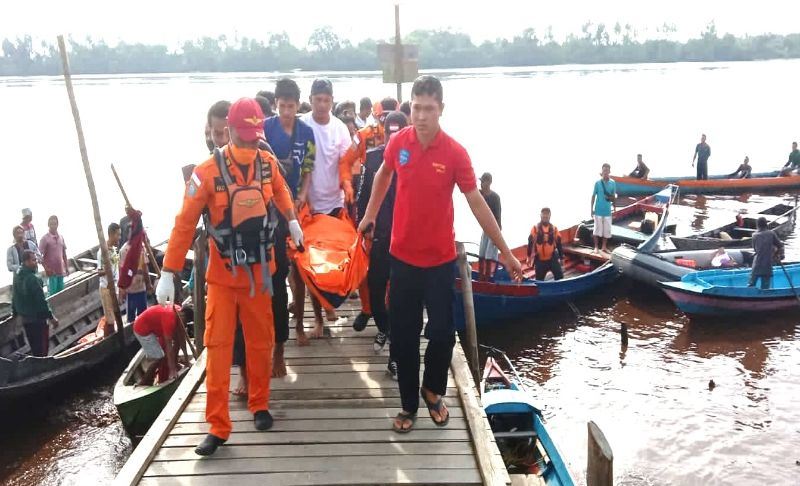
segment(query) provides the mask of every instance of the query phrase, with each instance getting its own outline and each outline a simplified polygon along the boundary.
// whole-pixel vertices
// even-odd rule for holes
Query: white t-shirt
[[[315,137],[316,153],[309,191],[309,201],[315,213],[329,213],[335,209],[344,207],[344,196],[340,187],[338,166],[339,160],[346,152],[353,143],[347,127],[341,120],[332,116],[327,124],[321,125],[314,120],[311,112],[301,115],[300,119],[312,128]]]
[[[371,114],[367,116],[366,120],[362,119],[359,114],[356,114],[355,118],[355,122],[358,129],[364,128],[365,126],[370,125],[374,125],[375,123],[374,117]]]

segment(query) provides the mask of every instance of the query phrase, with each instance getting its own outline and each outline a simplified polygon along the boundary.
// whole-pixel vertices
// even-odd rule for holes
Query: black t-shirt
[[[488,195],[481,193],[490,209],[495,218],[497,222],[498,226],[502,227],[501,222],[501,204],[499,196],[495,191],[491,191]]]
[[[698,162],[703,163],[707,162],[710,156],[711,151],[710,146],[706,143],[699,143],[696,147],[696,153],[698,157]]]
[[[357,196],[357,208],[359,220],[364,216],[371,194],[375,175],[383,162],[383,158],[385,149],[385,145],[381,145],[367,150],[363,167],[363,174],[361,184]],[[377,239],[386,239],[390,238],[392,229],[394,204],[396,187],[396,178],[393,173],[392,181],[377,215],[375,225],[374,234]]]

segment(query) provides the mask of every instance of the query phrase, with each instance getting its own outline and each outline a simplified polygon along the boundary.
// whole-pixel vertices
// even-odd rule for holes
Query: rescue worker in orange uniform
[[[548,272],[552,272],[554,280],[559,280],[563,278],[563,272],[562,268],[563,254],[562,242],[557,227],[550,223],[551,210],[546,207],[541,210],[541,221],[531,229],[527,247],[528,265],[534,267],[536,280],[544,280]]]
[[[397,109],[398,102],[390,96],[383,99],[380,103],[375,105],[375,124],[368,125],[358,130],[354,138],[354,143],[340,159],[339,164],[340,181],[345,193],[345,202],[349,205],[353,204],[360,185],[362,167],[366,159],[366,151],[384,144],[384,124],[386,116],[391,112]],[[350,214],[356,213],[352,210]]]
[[[271,241],[267,206],[271,200],[287,219],[291,237],[296,245],[302,249],[303,234],[294,212],[291,194],[278,168],[276,159],[267,151],[258,149],[259,140],[263,139],[264,114],[255,99],[243,98],[231,105],[227,119],[230,143],[221,149],[215,149],[214,155],[195,169],[187,185],[182,208],[175,221],[164,259],[162,275],[156,290],[157,301],[164,306],[174,300],[173,274],[183,267],[185,256],[192,242],[198,220],[203,215],[210,238],[209,259],[206,278],[208,284],[205,339],[207,351],[206,378],[207,393],[206,418],[211,431],[195,450],[198,455],[210,455],[228,439],[232,428],[228,403],[234,336],[238,316],[243,326],[248,374],[248,409],[253,413],[256,430],[268,430],[274,421],[269,411],[269,390],[275,337],[271,301]]]

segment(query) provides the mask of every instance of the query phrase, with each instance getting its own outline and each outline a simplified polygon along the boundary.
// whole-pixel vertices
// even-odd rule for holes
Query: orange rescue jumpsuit
[[[235,278],[230,269],[229,260],[224,260],[217,250],[214,240],[210,238],[209,262],[206,277],[208,288],[204,338],[207,351],[206,380],[207,391],[206,420],[211,425],[210,433],[225,440],[229,437],[232,427],[229,414],[229,392],[234,336],[238,316],[242,323],[245,341],[249,391],[248,408],[252,413],[269,409],[269,388],[272,369],[272,355],[275,339],[270,294],[261,292],[261,264],[252,265],[256,291],[255,297],[249,297],[250,282],[245,271],[238,269]],[[213,156],[197,167],[187,185],[182,208],[175,221],[164,259],[164,269],[174,271],[183,267],[184,259],[193,239],[197,223],[204,208],[208,209],[212,226],[220,224],[229,203],[228,193]],[[262,193],[266,204],[272,199],[284,215],[293,206],[290,192],[278,168],[276,159],[269,152],[261,151],[262,163],[271,165],[271,179],[262,179]],[[250,183],[254,180],[256,150],[229,146],[224,149],[228,158],[249,166],[246,180],[236,163],[230,163],[229,170],[239,185]]]

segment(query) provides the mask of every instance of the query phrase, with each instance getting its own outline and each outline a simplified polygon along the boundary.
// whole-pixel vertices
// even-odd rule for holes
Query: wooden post
[[[613,486],[613,453],[603,433],[597,425],[592,421],[587,423],[588,433],[588,444],[587,465],[586,482],[587,486]]]
[[[457,242],[458,265],[461,279],[461,290],[464,309],[465,329],[467,344],[467,348],[466,352],[474,381],[477,383],[480,381],[479,369],[477,335],[473,298],[471,282],[471,269],[467,260],[465,248],[463,243]]]
[[[621,338],[621,346],[623,350],[627,349],[628,345],[628,329],[626,324],[622,322],[620,330]]]
[[[76,128],[82,162],[93,208],[93,213],[102,261],[108,284],[107,288],[111,296],[120,347],[124,350],[126,342],[122,318],[120,313],[116,287],[113,277],[113,273],[106,241],[101,220],[98,202],[84,137],[79,113],[74,93],[69,65],[69,61],[63,36],[59,35],[57,39],[62,60],[64,78],[73,117]]]
[[[207,245],[207,231],[202,228],[194,245],[194,286],[193,290],[194,318],[194,339],[198,350],[201,351],[204,347],[205,317],[205,269]]]
[[[395,3],[395,71],[397,94],[397,99],[398,103],[402,103],[402,81],[404,77],[403,68],[403,62],[402,47],[400,29],[400,14],[399,12],[400,8],[399,3]]]

